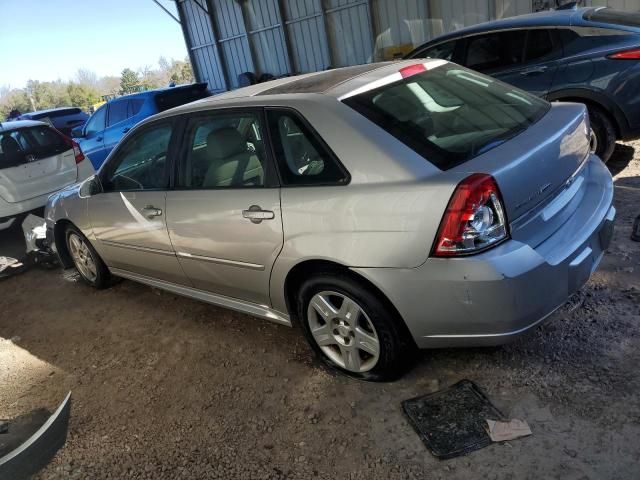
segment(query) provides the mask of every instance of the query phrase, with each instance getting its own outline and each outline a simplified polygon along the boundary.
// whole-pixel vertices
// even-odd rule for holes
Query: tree
[[[75,79],[78,84],[93,87],[97,87],[98,83],[98,79],[96,73],[90,69],[81,68],[76,71]]]
[[[120,87],[120,94],[126,94],[133,93],[139,91],[140,85],[139,79],[137,74],[132,69],[126,68],[121,72]]]
[[[85,110],[90,110],[92,105],[100,101],[100,95],[97,89],[91,86],[85,84],[75,83],[71,82],[67,87],[67,90],[70,100],[72,106],[79,107]]]

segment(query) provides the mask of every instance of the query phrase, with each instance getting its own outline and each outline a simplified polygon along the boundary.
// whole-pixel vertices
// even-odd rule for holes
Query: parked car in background
[[[20,216],[36,209],[44,207],[50,194],[76,182],[83,181],[95,173],[91,163],[87,161],[76,143],[45,123],[31,120],[17,120],[0,124],[0,223],[12,218]]]
[[[79,108],[73,107],[62,107],[58,108],[25,113],[20,115],[17,119],[24,120],[35,120],[42,121],[51,125],[69,138],[73,129],[84,124],[90,116]]]
[[[640,138],[640,13],[621,12],[610,8],[599,7],[551,11],[513,17],[480,24],[435,38],[410,53],[407,58],[431,57],[449,60],[497,78],[550,101],[577,101],[587,105],[596,142],[595,151],[605,162],[612,155],[616,139],[627,140]]]
[[[147,91],[115,98],[98,108],[84,126],[73,131],[73,137],[77,139],[83,151],[88,156],[96,171],[100,167],[108,155],[121,139],[131,128],[142,120],[152,115],[180,105],[204,98],[210,95],[205,82]]]
[[[313,348],[324,361],[357,377],[380,381],[397,375],[413,348],[501,344],[536,326],[588,280],[610,242],[614,218],[612,177],[602,161],[590,151],[590,132],[585,105],[574,103],[550,103],[502,82],[440,59],[361,65],[258,84],[164,112],[138,125],[123,139],[94,178],[50,197],[46,213],[47,228],[65,265],[76,266],[85,282],[97,288],[107,287],[112,274],[289,325],[299,324]]]

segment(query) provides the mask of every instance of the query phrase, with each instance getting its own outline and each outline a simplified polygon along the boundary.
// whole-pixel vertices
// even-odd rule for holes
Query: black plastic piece
[[[640,242],[640,215],[635,219],[632,230],[631,238],[633,241]]]

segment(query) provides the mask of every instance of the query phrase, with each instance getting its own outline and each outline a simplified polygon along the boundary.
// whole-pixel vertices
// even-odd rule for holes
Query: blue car
[[[126,133],[139,122],[148,117],[171,108],[210,96],[205,82],[147,91],[115,98],[97,109],[84,126],[73,130],[72,134],[79,144],[83,152],[90,160],[96,170],[103,164],[108,155]]]
[[[574,8],[564,10],[557,10],[519,16],[480,24],[435,38],[408,54],[407,58],[431,57],[449,60],[494,77],[551,101],[576,101],[586,104],[589,112],[596,153],[606,162],[611,155],[617,139],[626,140],[640,138],[640,13],[623,12],[608,8]]]

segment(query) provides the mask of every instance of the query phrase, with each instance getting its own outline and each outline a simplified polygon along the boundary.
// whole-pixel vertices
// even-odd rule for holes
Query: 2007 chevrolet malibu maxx
[[[63,263],[75,266],[85,281],[99,289],[109,285],[111,274],[288,325],[298,322],[314,350],[329,364],[360,378],[386,380],[401,372],[410,351],[419,348],[500,344],[537,325],[588,279],[609,244],[613,229],[612,178],[600,159],[590,152],[590,126],[583,104],[551,104],[498,81],[442,60],[414,60],[346,68],[282,79],[223,94],[155,115],[129,132],[94,178],[51,197],[45,217]]]

